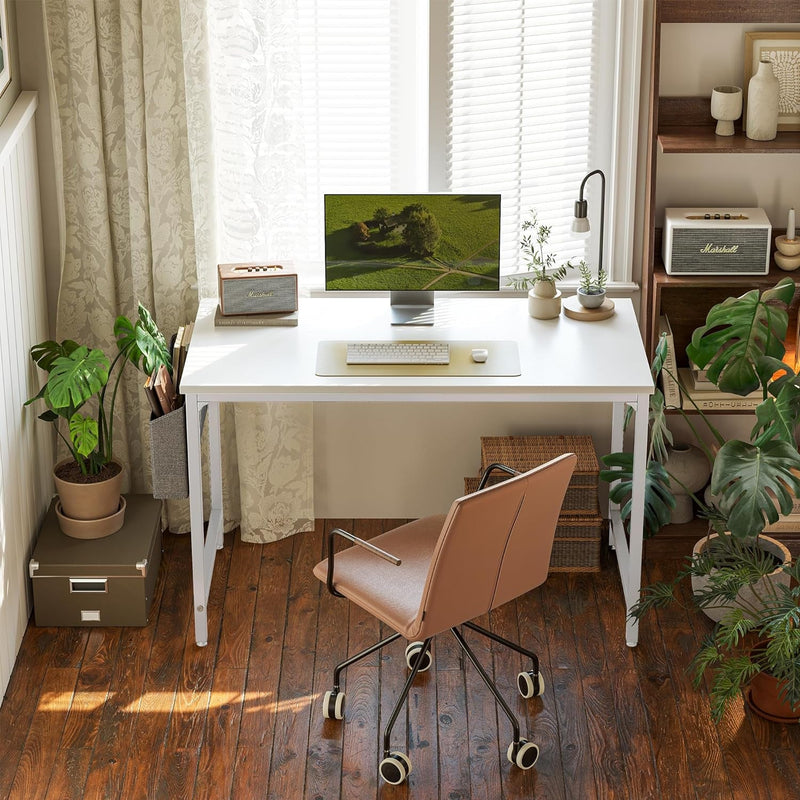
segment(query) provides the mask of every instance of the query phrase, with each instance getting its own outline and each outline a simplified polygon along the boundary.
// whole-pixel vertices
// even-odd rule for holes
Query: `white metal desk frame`
[[[225,402],[318,401],[355,402],[412,400],[416,402],[479,402],[612,403],[611,452],[623,450],[623,425],[626,405],[644,412],[635,414],[633,442],[634,470],[630,536],[625,535],[617,505],[609,504],[610,544],[615,550],[627,609],[638,600],[641,578],[645,467],[647,444],[649,396],[653,390],[649,369],[630,300],[617,300],[617,313],[610,321],[587,323],[562,318],[545,322],[528,318],[524,299],[463,300],[454,306],[470,324],[447,327],[390,329],[362,323],[350,323],[351,317],[388,319],[388,300],[319,298],[301,301],[300,324],[297,328],[213,328],[215,301],[202,301],[181,385],[186,405],[195,640],[200,647],[208,643],[207,605],[216,552],[223,545],[223,516],[219,403]],[[594,339],[608,347],[611,334],[620,349],[603,353],[610,369],[621,369],[612,362],[627,361],[626,370],[636,376],[625,385],[602,387],[532,385],[519,378],[321,378],[314,375],[316,342],[323,339],[489,339],[518,339],[524,376],[530,356],[545,373],[562,354],[543,362],[540,354],[562,344],[587,348]],[[209,434],[210,504],[208,526],[205,533],[200,433],[206,418]],[[626,619],[626,643],[633,648],[638,642],[638,623]],[[596,369],[592,362],[575,352],[578,369]],[[253,353],[263,353],[263,364],[253,364]],[[339,309],[334,316],[325,317],[331,307]]]

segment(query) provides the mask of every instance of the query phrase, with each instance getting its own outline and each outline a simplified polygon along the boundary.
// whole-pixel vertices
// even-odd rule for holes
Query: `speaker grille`
[[[284,275],[254,278],[237,278],[222,281],[223,314],[256,314],[278,312],[288,313],[297,310],[297,286],[295,276]]]
[[[766,274],[767,256],[770,244],[770,233],[768,229],[690,229],[684,228],[673,230],[671,261],[669,272],[674,273],[711,274],[739,274],[743,273]]]

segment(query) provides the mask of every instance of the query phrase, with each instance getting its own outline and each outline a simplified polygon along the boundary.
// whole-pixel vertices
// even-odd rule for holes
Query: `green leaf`
[[[657,387],[650,399],[649,409],[650,436],[652,453],[656,460],[663,464],[667,459],[669,452],[667,448],[673,444],[673,437],[667,423],[666,410],[663,393]]]
[[[117,340],[118,348],[134,366],[149,375],[162,363],[171,371],[171,356],[167,342],[147,309],[140,303],[138,307],[138,321],[134,324],[126,316],[118,316],[114,326],[114,334]]]
[[[791,513],[794,498],[800,493],[800,479],[791,471],[800,469],[800,455],[794,445],[780,440],[769,441],[758,446],[737,440],[730,440],[723,445],[715,459],[711,481],[711,491],[719,496],[720,509],[727,516],[729,530],[734,536],[745,537],[755,536],[762,532],[765,525],[776,522],[779,516],[776,500],[782,514]]]
[[[756,423],[750,435],[753,443],[760,444],[773,439],[779,439],[790,444],[794,442],[794,432],[800,418],[800,386],[797,381],[797,377],[793,376],[792,380],[777,382],[779,386],[775,397],[769,397],[765,400],[755,409]]]
[[[647,539],[657,533],[660,528],[669,523],[672,510],[675,506],[675,499],[669,487],[669,478],[662,464],[652,459],[647,466],[645,477],[644,523],[644,535]],[[609,498],[620,505],[621,518],[626,522],[630,519],[633,478],[633,453],[612,453],[602,457],[602,462],[611,469],[599,471],[599,478],[610,483]]]
[[[49,405],[55,410],[71,407],[77,409],[90,398],[101,391],[108,379],[109,362],[102,350],[98,349],[89,350],[86,346],[80,346],[67,356],[59,356],[52,362],[45,398]]]
[[[31,358],[38,367],[48,372],[52,369],[52,365],[57,358],[70,356],[79,346],[74,340],[64,340],[60,344],[52,340],[47,341],[34,345],[31,349]]]
[[[96,448],[99,440],[98,433],[98,424],[96,420],[76,412],[71,418],[69,422],[69,427],[70,437],[76,450],[80,455],[85,457],[90,455]]]
[[[772,288],[759,293],[756,288],[737,298],[730,298],[712,307],[707,316],[705,324],[694,331],[691,342],[687,347],[687,355],[698,367],[707,369],[708,377],[722,391],[745,395],[767,385],[774,371],[775,359],[780,360],[785,355],[784,341],[788,325],[788,306],[793,297],[796,285],[788,275]]]

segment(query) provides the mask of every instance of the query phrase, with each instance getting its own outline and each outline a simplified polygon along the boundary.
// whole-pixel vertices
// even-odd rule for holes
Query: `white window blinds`
[[[518,243],[522,221],[534,207],[542,223],[552,226],[550,245],[561,261],[571,258],[585,258],[596,264],[597,243],[578,238],[569,230],[582,177],[593,168],[607,168],[607,139],[601,128],[612,123],[608,115],[602,122],[597,109],[611,107],[610,96],[605,104],[601,94],[612,83],[614,59],[605,56],[600,34],[599,0],[504,0],[488,3],[483,0],[451,0],[449,26],[448,176],[451,191],[499,190],[503,194],[502,262],[505,272],[521,269]],[[587,196],[591,202],[593,187],[587,184]]]

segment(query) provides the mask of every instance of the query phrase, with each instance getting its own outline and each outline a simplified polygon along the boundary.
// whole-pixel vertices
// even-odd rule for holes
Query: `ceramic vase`
[[[678,524],[689,522],[694,516],[693,502],[688,492],[694,493],[702,489],[707,482],[711,471],[711,467],[704,453],[696,446],[685,444],[675,444],[671,449],[668,457],[664,464],[664,468],[675,480],[670,479],[670,487],[677,502],[671,517],[671,523]]]
[[[742,88],[735,86],[718,86],[713,88],[711,99],[711,116],[718,121],[715,131],[716,135],[725,136],[732,136],[734,132],[734,121],[741,117],[742,107]]]
[[[757,71],[750,80],[748,87],[746,122],[746,136],[750,139],[764,141],[775,139],[777,134],[779,89],[779,83],[777,78],[774,74],[771,62],[767,60],[761,60]]]
[[[550,281],[537,281],[528,294],[528,301],[529,315],[534,318],[539,319],[550,319],[558,317],[561,311],[561,292],[557,290],[554,283]]]

